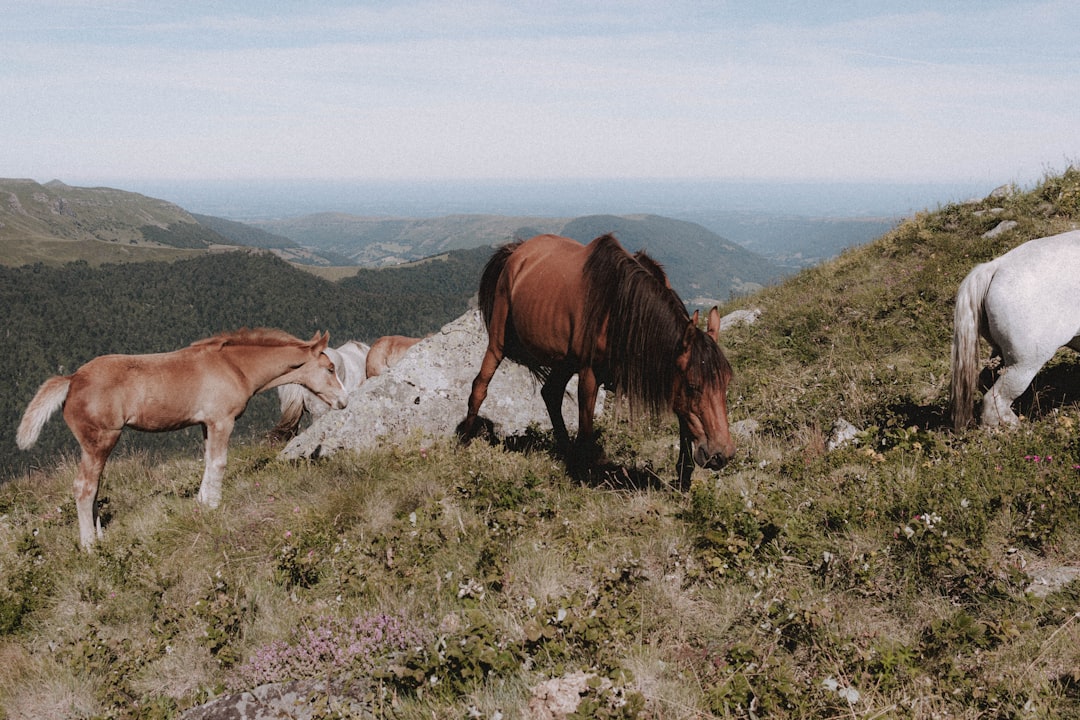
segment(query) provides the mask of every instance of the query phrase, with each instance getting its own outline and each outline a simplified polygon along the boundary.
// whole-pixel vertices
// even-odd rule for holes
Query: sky
[[[0,176],[103,185],[118,179],[412,179],[707,178],[817,182],[963,182],[1029,185],[1080,160],[1080,4],[1073,0],[713,1],[369,2],[230,0],[5,0],[0,28]]]

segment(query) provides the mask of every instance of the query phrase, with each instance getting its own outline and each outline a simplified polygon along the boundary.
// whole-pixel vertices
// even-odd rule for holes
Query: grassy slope
[[[93,265],[112,262],[167,261],[191,257],[206,252],[169,247],[147,240],[142,229],[148,227],[163,228],[196,226],[196,220],[181,208],[165,201],[115,189],[70,187],[56,180],[43,185],[30,180],[0,179],[0,264],[17,266],[39,262],[54,265],[82,259]]]
[[[1063,353],[1022,403],[1029,420],[1012,433],[952,435],[943,429],[952,294],[970,266],[1028,238],[1063,230],[1080,218],[1080,173],[1071,171],[1001,205],[1002,214],[975,216],[973,206],[951,206],[913,219],[880,240],[724,309],[755,305],[764,311],[757,326],[732,330],[722,341],[738,373],[731,394],[734,420],[753,418],[762,425],[728,468],[716,474],[697,470],[691,493],[574,484],[545,453],[421,443],[406,437],[377,452],[338,455],[315,464],[284,465],[264,446],[233,447],[222,510],[205,512],[193,501],[201,468],[195,458],[154,465],[136,457],[111,463],[102,497],[107,536],[93,557],[78,553],[70,489],[74,464],[0,487],[0,706],[11,716],[168,717],[226,687],[247,687],[271,674],[266,651],[276,640],[314,651],[326,644],[303,633],[327,616],[348,619],[389,612],[419,634],[419,652],[292,664],[292,673],[317,672],[366,684],[376,676],[393,717],[519,717],[537,682],[583,668],[614,678],[614,690],[589,690],[587,717],[1067,717],[1080,713],[1080,630],[1076,622],[1080,585],[1076,581],[1042,598],[1026,593],[1028,570],[1080,560],[1080,492],[1073,360]],[[607,452],[627,464],[672,480],[674,422],[619,424],[609,418],[604,425]],[[839,416],[864,429],[858,445],[826,453],[825,438]],[[1021,223],[1013,232],[988,242],[979,236],[1005,218]]]

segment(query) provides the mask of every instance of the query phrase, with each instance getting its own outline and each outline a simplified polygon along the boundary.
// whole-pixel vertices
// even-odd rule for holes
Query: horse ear
[[[684,349],[690,347],[693,341],[695,333],[698,331],[698,327],[699,311],[695,310],[695,311],[684,331],[684,334],[682,340],[682,346]]]
[[[313,350],[318,353],[323,351],[328,346],[329,340],[329,332],[322,333],[317,330],[311,341]]]
[[[713,306],[709,312],[707,326],[707,334],[719,345],[720,317],[717,306]]]

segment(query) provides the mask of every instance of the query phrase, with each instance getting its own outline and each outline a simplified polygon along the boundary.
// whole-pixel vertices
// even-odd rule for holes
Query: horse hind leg
[[[493,429],[490,421],[485,420],[479,416],[479,410],[486,397],[489,385],[495,373],[503,358],[501,351],[493,344],[489,344],[482,361],[481,367],[472,384],[468,404],[467,415],[458,425],[455,432],[461,444],[467,444],[473,439],[482,434],[493,436]]]
[[[96,540],[102,539],[102,531],[96,505],[101,476],[106,462],[120,436],[119,430],[107,433],[102,433],[93,439],[79,438],[82,449],[82,454],[73,488],[79,525],[80,545],[89,552]]]
[[[1008,365],[1001,370],[996,381],[982,399],[981,424],[987,427],[993,427],[1001,424],[1016,425],[1019,419],[1011,407],[1013,403],[1027,388],[1043,364],[1024,363],[1026,364]]]

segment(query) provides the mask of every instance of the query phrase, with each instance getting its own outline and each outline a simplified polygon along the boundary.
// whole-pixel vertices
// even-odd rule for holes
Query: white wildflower
[[[860,698],[859,692],[855,689],[851,687],[845,687],[838,690],[838,695],[852,705],[858,702]]]

